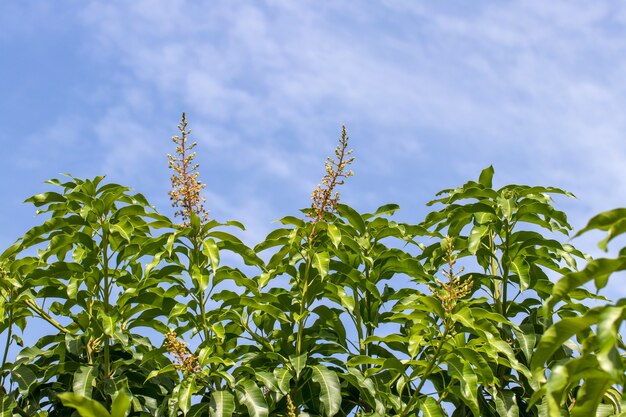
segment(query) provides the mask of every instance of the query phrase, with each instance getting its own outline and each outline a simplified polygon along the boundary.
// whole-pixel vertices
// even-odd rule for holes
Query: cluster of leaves
[[[316,214],[316,206],[280,220],[281,225],[252,249],[235,235],[244,226],[235,221],[220,223],[190,211],[183,227],[157,212],[143,197],[120,185],[102,183],[102,179],[49,181],[60,189],[27,199],[49,217],[0,255],[0,333],[6,340],[1,346],[0,416],[249,416],[562,416],[623,415],[624,347],[618,331],[626,315],[626,300],[591,308],[588,301],[607,302],[581,286],[591,280],[601,289],[611,274],[626,268],[626,249],[615,259],[589,259],[566,241],[571,228],[564,213],[554,208],[550,195],[568,193],[557,188],[517,185],[493,188],[491,167],[461,187],[442,191],[430,205],[439,205],[419,224],[398,223],[392,219],[399,206],[386,205],[366,214],[333,200],[332,211]],[[626,230],[626,208],[596,216],[583,231],[597,229],[609,231],[607,241]],[[44,325],[49,331],[9,361],[9,346],[23,344],[17,333],[33,328],[43,332]]]

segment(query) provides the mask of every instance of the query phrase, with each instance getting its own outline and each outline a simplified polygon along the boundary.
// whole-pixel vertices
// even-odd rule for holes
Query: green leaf
[[[550,309],[560,300],[565,299],[573,291],[589,281],[594,280],[598,289],[603,288],[606,284],[608,278],[612,273],[626,269],[626,258],[609,259],[601,258],[589,262],[583,270],[566,274],[554,285],[550,299],[546,303],[547,308]]]
[[[445,415],[441,407],[433,397],[427,397],[420,405],[420,411],[422,411],[424,417],[444,417]]]
[[[610,388],[611,382],[605,378],[587,378],[579,390],[574,407],[571,411],[570,417],[584,417],[595,416],[599,405],[603,398],[603,394]]]
[[[522,351],[528,362],[530,362],[534,349],[537,337],[538,336],[534,333],[534,329],[532,325],[520,325],[521,331],[517,329],[513,329],[514,333]]]
[[[20,366],[12,372],[12,378],[18,385],[20,392],[26,394],[32,385],[37,381],[37,377],[33,371],[28,366],[22,365],[24,366]]]
[[[243,231],[245,231],[246,230],[244,224],[238,221],[234,220],[230,220],[225,223],[225,224],[229,226],[233,226],[238,228]]]
[[[305,223],[303,220],[293,216],[286,216],[279,220],[282,224],[289,225],[293,225],[297,227],[304,227]]]
[[[58,193],[54,192],[47,192],[39,194],[33,196],[24,201],[24,203],[32,203],[37,207],[45,205],[56,202],[66,202],[66,197]]]
[[[400,207],[400,206],[396,204],[387,204],[377,208],[375,212],[371,215],[373,216],[392,215],[401,208]],[[363,216],[369,218],[372,216]]]
[[[64,405],[76,409],[82,417],[112,417],[110,413],[106,410],[104,406],[97,402],[89,398],[73,393],[63,393],[58,395]]]
[[[200,404],[195,404],[192,406],[187,414],[187,417],[206,417],[207,415],[212,416],[210,409],[210,403],[198,403]]]
[[[254,375],[258,382],[262,383],[266,388],[272,392],[277,392],[275,393],[281,392],[281,390],[276,379],[275,375],[269,372],[263,371],[256,371]]]
[[[223,340],[225,336],[225,330],[223,324],[220,322],[218,322],[214,324],[209,327],[214,331],[215,335],[218,339],[219,340]]]
[[[184,380],[181,385],[178,394],[178,406],[185,416],[190,409],[191,403],[191,399],[192,395],[196,393],[196,385],[195,378],[191,377]]]
[[[331,417],[338,413],[340,409],[342,400],[340,383],[336,373],[321,365],[315,365],[311,367],[312,371],[312,381],[320,385],[320,400],[323,406],[324,415]]]
[[[94,366],[85,366],[80,367],[74,374],[73,385],[73,392],[84,397],[91,398],[95,379],[96,375],[96,370]]]
[[[577,232],[574,236],[575,237],[579,236],[584,233],[590,230],[596,229],[600,230],[605,231],[609,230],[614,224],[619,222],[626,218],[626,208],[619,208],[601,213],[593,217],[584,228]]]
[[[238,401],[247,407],[249,416],[254,417],[267,417],[270,413],[262,392],[254,382],[250,380],[243,380],[238,384],[237,395]]]
[[[598,348],[597,359],[601,367],[607,374],[612,376],[616,382],[621,382],[620,380],[624,375],[624,371],[620,354],[617,348],[621,342],[621,338],[619,334],[619,329],[624,319],[626,307],[610,306],[602,307],[597,327],[597,338]]]
[[[341,241],[341,232],[338,227],[333,224],[328,224],[327,227],[328,234],[334,246],[337,248],[339,244]]]
[[[293,375],[287,368],[276,368],[273,372],[274,376],[276,377],[276,381],[281,393],[285,395],[289,392],[290,388],[290,382]]]
[[[126,393],[120,392],[115,398],[112,403],[111,412],[111,417],[126,417],[126,416],[130,410],[131,399]]]
[[[176,368],[175,365],[171,363],[167,365],[158,369],[155,369],[150,372],[146,378],[144,382],[144,384],[151,379],[159,375],[166,373],[172,373],[176,372]]]
[[[100,320],[100,324],[104,333],[109,336],[113,336],[114,332],[115,332],[116,322],[113,317],[109,314],[107,314],[103,309],[98,312],[98,317]]]
[[[118,232],[122,237],[122,238],[128,242],[130,242],[134,230],[133,226],[129,223],[125,221],[123,221],[112,225],[110,230]]]
[[[492,181],[494,173],[494,169],[492,165],[488,166],[490,167],[484,169],[481,173],[478,181],[479,183],[487,188],[492,188]]]
[[[481,240],[489,231],[489,226],[485,225],[476,226],[472,229],[468,238],[468,251],[472,254],[476,254],[476,253],[480,247]]]
[[[507,390],[502,392],[498,391],[494,397],[493,395],[496,405],[496,410],[498,413],[499,417],[519,417],[519,408],[515,399],[515,393],[511,391]]]
[[[192,211],[190,214],[190,231],[191,235],[198,235],[201,225],[201,220],[199,216],[194,212]]]
[[[216,271],[219,266],[220,261],[219,250],[217,245],[213,239],[209,238],[203,242],[203,252],[210,260],[213,271]]]
[[[199,291],[203,292],[209,285],[210,277],[206,271],[207,270],[203,270],[196,265],[192,265],[190,272],[191,277],[194,283],[197,287]]]
[[[322,252],[318,253],[315,253],[314,258],[313,264],[320,274],[321,278],[325,278],[328,275],[330,258],[327,252]]]
[[[3,395],[0,399],[0,417],[12,417],[15,415],[12,410],[17,406],[15,399],[7,395]]]
[[[539,373],[539,376],[544,370],[544,364],[547,363],[554,353],[558,349],[568,340],[573,336],[586,329],[590,326],[597,323],[600,313],[596,310],[591,310],[581,317],[567,317],[556,323],[546,330],[536,348],[531,361],[531,369],[535,374]]]
[[[460,383],[460,392],[466,405],[471,409],[474,415],[480,415],[477,396],[478,385],[476,376],[469,363],[457,356],[453,356],[447,359],[448,370],[453,378],[457,379]]]
[[[292,365],[296,374],[296,378],[299,378],[301,372],[304,368],[306,364],[308,358],[307,354],[303,354],[298,356],[293,355],[289,357],[290,362]]]
[[[511,271],[515,273],[519,278],[519,283],[521,291],[524,291],[528,289],[530,285],[530,280],[529,276],[530,270],[530,266],[526,260],[522,257],[517,257],[510,265]]]
[[[235,399],[231,392],[225,391],[213,391],[211,395],[211,399],[209,413],[210,417],[231,417],[235,409]]]
[[[365,233],[366,228],[363,219],[359,213],[349,206],[342,204],[338,204],[337,211],[343,218],[347,219],[350,224],[361,234]]]
[[[511,220],[513,213],[516,208],[516,199],[513,197],[509,198],[499,197],[497,199],[497,203],[502,212],[502,214],[507,220]]]

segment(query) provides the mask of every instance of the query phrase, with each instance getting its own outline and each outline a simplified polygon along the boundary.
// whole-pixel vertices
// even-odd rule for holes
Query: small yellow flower
[[[295,406],[293,402],[290,394],[287,394],[286,399],[287,397],[288,416],[291,417],[297,417],[296,410]]]
[[[187,130],[187,122],[185,113],[183,113],[181,121],[178,126],[181,136],[176,136],[172,137],[172,141],[177,145],[176,150],[176,156],[168,155],[168,167],[174,170],[174,174],[171,177],[172,190],[168,192],[173,206],[181,209],[174,214],[177,216],[181,216],[183,220],[183,226],[187,227],[190,225],[191,213],[195,213],[200,218],[202,222],[208,221],[208,213],[203,204],[206,200],[200,195],[201,191],[206,185],[198,180],[199,174],[197,171],[199,164],[193,164],[196,153],[191,151],[195,148],[196,143],[188,144],[188,137],[192,130]]]
[[[354,157],[349,156],[354,152],[348,149],[348,138],[345,125],[342,128],[342,132],[339,145],[335,148],[335,160],[329,157],[325,163],[325,174],[321,182],[314,190],[311,197],[313,201],[311,206],[313,211],[307,215],[313,218],[313,223],[324,220],[327,214],[336,211],[339,200],[339,193],[334,191],[336,186],[344,184],[346,178],[354,175],[352,171],[347,171],[346,168],[354,161]]]
[[[458,301],[471,293],[473,286],[473,281],[471,277],[462,282],[460,276],[464,269],[463,267],[456,272],[453,270],[458,256],[454,255],[453,239],[449,236],[445,238],[446,252],[448,263],[448,269],[443,269],[443,274],[449,281],[445,283],[436,279],[437,286],[431,286],[431,291],[441,302],[446,313],[450,314]]]
[[[191,353],[184,342],[178,340],[176,332],[170,331],[165,335],[166,339],[164,345],[167,351],[175,357],[176,363],[175,365],[176,369],[180,370],[186,373],[196,373],[200,371],[200,366],[197,357]]]

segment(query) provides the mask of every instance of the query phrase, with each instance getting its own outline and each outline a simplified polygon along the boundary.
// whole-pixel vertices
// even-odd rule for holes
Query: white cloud
[[[624,32],[615,20],[626,13],[611,2],[526,1],[485,3],[465,8],[393,0],[368,7],[272,1],[261,3],[138,1],[129,6],[126,2],[90,3],[82,15],[100,47],[97,53],[118,60],[129,80],[149,92],[149,97],[176,102],[202,121],[194,129],[201,141],[238,169],[258,169],[257,185],[286,177],[295,177],[292,184],[299,192],[319,177],[318,166],[332,149],[340,123],[345,122],[359,134],[353,137],[361,163],[359,176],[381,175],[389,181],[407,182],[420,171],[408,161],[419,161],[424,170],[442,163],[449,174],[465,178],[493,160],[502,180],[547,183],[574,189],[592,210],[620,204],[626,184],[624,147],[626,84],[620,75],[626,64]],[[99,124],[110,149],[124,146],[124,154],[146,151],[146,144],[126,146],[114,139],[117,129],[105,130],[104,125],[114,122],[109,115]],[[251,199],[264,198],[253,189]]]
[[[84,32],[77,34],[85,58],[99,64],[106,80],[83,94],[91,115],[64,115],[29,138],[22,147],[38,146],[45,140],[46,163],[62,163],[64,152],[80,149],[87,166],[81,172],[103,171],[123,183],[150,186],[158,202],[166,204],[167,173],[165,157],[181,111],[187,111],[199,151],[202,177],[207,183],[209,207],[218,218],[239,218],[252,229],[250,241],[259,240],[274,219],[308,203],[309,192],[323,174],[323,158],[332,152],[342,122],[347,124],[357,158],[354,177],[342,193],[353,204],[372,208],[385,202],[399,202],[409,212],[430,198],[426,191],[457,185],[493,161],[497,171],[496,181],[550,184],[574,190],[581,201],[563,204],[572,211],[572,222],[580,226],[595,211],[623,205],[626,192],[626,115],[626,80],[623,76],[626,65],[626,6],[611,1],[488,1],[456,6],[450,3],[395,0],[363,4],[277,1],[255,2],[156,0],[124,1],[86,2],[80,14]],[[63,19],[53,19],[56,8],[42,5],[23,13],[18,7],[3,5],[0,22],[13,24],[0,34],[1,43],[13,36],[34,37],[41,22],[62,26]],[[17,156],[28,167],[42,166],[24,151]],[[64,159],[76,165],[76,155]]]

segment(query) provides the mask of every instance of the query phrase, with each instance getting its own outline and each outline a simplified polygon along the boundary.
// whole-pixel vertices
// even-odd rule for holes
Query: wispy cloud
[[[343,194],[351,203],[366,209],[392,200],[415,212],[434,190],[462,182],[490,163],[496,164],[497,181],[551,184],[574,190],[582,201],[572,205],[577,225],[595,211],[622,204],[626,194],[625,139],[626,80],[621,76],[626,66],[626,7],[614,2],[546,1],[479,2],[468,5],[391,0],[362,4],[271,1],[249,3],[156,0],[84,2],[73,18],[81,24],[80,49],[84,59],[97,65],[102,81],[83,94],[89,113],[77,116],[75,137],[88,138],[98,155],[92,164],[126,182],[149,188],[163,202],[167,185],[164,157],[181,111],[188,111],[193,132],[198,141],[202,168],[214,201],[252,224],[261,215],[261,225],[308,203],[308,195],[321,176],[324,157],[332,151],[342,123],[347,124],[357,158],[356,173]],[[37,12],[51,19],[55,12],[51,9]],[[66,114],[57,123],[74,119]]]

